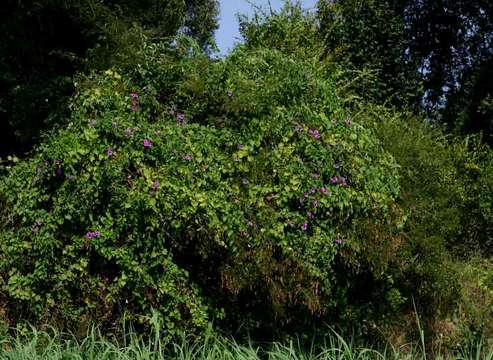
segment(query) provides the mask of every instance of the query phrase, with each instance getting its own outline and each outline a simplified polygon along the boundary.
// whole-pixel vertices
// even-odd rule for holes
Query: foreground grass
[[[231,340],[215,337],[211,337],[200,340],[191,340],[184,336],[178,342],[170,343],[162,340],[159,334],[154,335],[153,339],[143,340],[132,333],[126,336],[124,341],[120,342],[107,340],[96,330],[92,330],[84,339],[78,340],[73,336],[64,335],[54,331],[39,331],[32,328],[27,334],[16,336],[6,335],[0,338],[0,359],[17,360],[52,360],[56,359],[65,360],[77,359],[90,360],[96,359],[127,360],[142,360],[165,359],[188,360],[202,359],[213,360],[225,359],[236,360],[327,360],[404,359],[450,359],[493,360],[493,351],[485,351],[480,344],[472,349],[465,349],[460,354],[452,355],[437,355],[431,356],[422,351],[422,347],[407,347],[405,351],[390,347],[381,351],[365,348],[356,347],[352,342],[348,342],[336,334],[326,339],[325,345],[305,349],[293,342],[285,344],[273,343],[266,347],[261,347],[251,344],[241,345]]]

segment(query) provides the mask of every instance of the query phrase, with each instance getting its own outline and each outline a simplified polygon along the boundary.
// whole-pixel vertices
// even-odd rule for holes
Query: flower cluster
[[[343,187],[347,187],[348,185],[348,181],[346,177],[344,176],[334,176],[331,178],[331,182],[333,185],[337,185],[338,184],[342,186]]]
[[[99,238],[101,235],[100,231],[99,230],[92,232],[88,232],[86,235],[86,236],[88,239]]]
[[[321,135],[319,131],[315,129],[309,129],[308,132],[309,135],[313,138],[317,140],[319,140],[321,137]]]

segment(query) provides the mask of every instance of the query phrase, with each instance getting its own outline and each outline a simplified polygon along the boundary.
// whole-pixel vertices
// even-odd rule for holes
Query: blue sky
[[[252,6],[245,0],[220,0],[220,5],[221,9],[219,22],[220,26],[216,34],[216,40],[220,50],[223,55],[233,48],[234,44],[241,40],[238,27],[238,23],[236,15],[237,13],[252,14]],[[315,7],[317,0],[302,0],[301,2],[304,8],[310,9]],[[271,0],[270,3],[273,9],[276,10],[280,9],[284,3],[284,0]],[[250,0],[250,2],[268,9],[269,0]]]

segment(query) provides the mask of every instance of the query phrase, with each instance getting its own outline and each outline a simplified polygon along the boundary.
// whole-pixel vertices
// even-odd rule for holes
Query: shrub
[[[324,69],[315,58],[299,58],[274,49],[238,47],[226,60],[211,62],[185,37],[174,47],[151,45],[144,50],[146,60],[124,75],[113,69],[79,80],[77,97],[72,102],[70,124],[46,140],[30,159],[17,163],[0,182],[0,268],[3,304],[12,323],[21,319],[54,323],[71,328],[97,320],[109,326],[124,317],[141,321],[154,308],[160,312],[169,335],[177,329],[201,330],[209,323],[223,319],[223,326],[244,324],[247,330],[263,325],[265,329],[291,329],[302,324],[315,324],[317,319],[356,319],[351,309],[359,300],[349,297],[346,276],[371,271],[357,227],[362,218],[378,224],[391,217],[393,200],[399,192],[397,167],[391,156],[384,152],[374,134],[339,104],[333,79],[319,76]]]

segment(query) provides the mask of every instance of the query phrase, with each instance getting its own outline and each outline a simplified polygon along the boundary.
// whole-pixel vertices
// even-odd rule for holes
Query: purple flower
[[[118,125],[116,122],[112,122],[112,128],[116,128],[115,129],[119,126]]]
[[[112,148],[110,147],[108,147],[107,152],[106,152],[108,157],[112,157],[114,153]]]
[[[90,239],[98,237],[102,236],[101,235],[101,234],[99,230],[98,230],[94,232],[88,232],[86,235],[86,237]]]
[[[159,187],[160,189],[160,182],[157,180],[155,180],[152,184],[152,190],[156,191]]]
[[[307,230],[309,225],[308,224],[306,221],[302,226],[302,230],[305,231]]]
[[[342,239],[338,238],[335,240],[334,239],[335,244],[340,245],[342,245],[343,241]]]
[[[300,132],[304,129],[303,128],[300,124],[296,123],[294,129],[296,132]]]
[[[348,186],[347,179],[344,177],[342,177],[341,182],[341,186],[346,187]]]
[[[241,237],[249,237],[249,233],[245,231],[241,231],[240,234]]]
[[[192,160],[192,156],[188,154],[182,157],[182,159],[186,161],[190,161]]]
[[[310,136],[311,136],[315,139],[320,139],[321,135],[319,131],[315,129],[310,129],[308,132]]]
[[[337,176],[333,176],[331,179],[331,183],[334,185],[335,185],[339,182],[339,178]]]
[[[131,92],[133,93],[130,93],[130,97],[133,99],[137,99],[139,96],[139,94],[135,92]]]
[[[176,120],[178,125],[179,124],[184,124],[185,122],[185,114],[180,112],[177,115]]]
[[[348,119],[347,118],[344,122],[345,125],[347,126],[351,125],[351,121]]]
[[[312,206],[313,208],[317,208],[318,206],[318,200],[313,200],[312,202]]]
[[[147,148],[152,147],[153,143],[148,139],[144,139],[143,144],[144,148]]]
[[[138,110],[138,104],[136,103],[132,103],[131,109],[134,113],[135,112]]]
[[[232,90],[228,90],[227,92],[227,96],[230,98],[234,97],[233,96],[233,91]]]
[[[133,135],[133,134],[135,130],[132,128],[126,128],[124,132],[125,137],[127,137],[127,138]]]
[[[309,193],[308,192],[304,192],[304,194],[303,194],[306,199],[309,195]]]
[[[308,212],[307,215],[309,219],[314,219],[315,217],[315,216],[312,212]]]
[[[325,194],[328,192],[327,188],[323,187],[321,188],[320,189],[320,193]]]
[[[312,187],[310,190],[311,193],[316,193],[317,192],[317,188],[316,187]]]
[[[319,178],[321,176],[320,172],[315,172],[317,173],[313,173],[312,176],[314,178]]]

